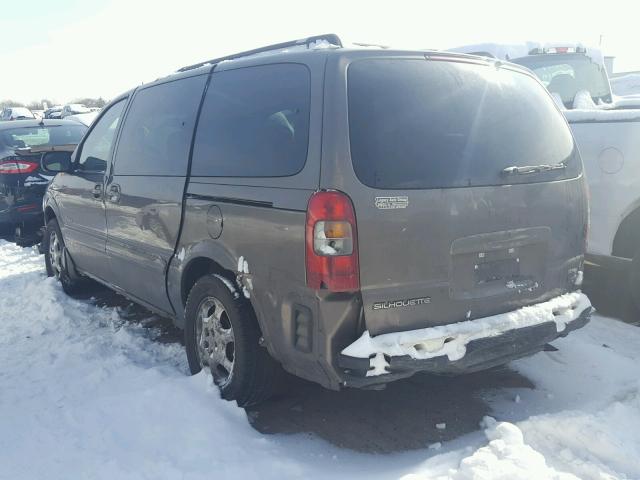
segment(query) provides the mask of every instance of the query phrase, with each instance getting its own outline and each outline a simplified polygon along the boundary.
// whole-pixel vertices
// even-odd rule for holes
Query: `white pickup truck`
[[[583,160],[590,192],[590,225],[587,250],[589,260],[600,265],[618,264],[628,269],[631,292],[636,303],[640,306],[640,97],[618,97],[612,93],[602,54],[598,49],[587,48],[579,44],[543,45],[533,42],[520,45],[480,44],[450,49],[455,51],[498,58],[525,66],[534,72],[555,98],[571,127]]]

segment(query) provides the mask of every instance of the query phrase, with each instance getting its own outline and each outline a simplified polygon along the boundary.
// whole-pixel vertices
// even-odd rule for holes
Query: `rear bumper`
[[[343,350],[338,359],[339,366],[345,377],[344,386],[366,387],[408,377],[420,371],[437,374],[454,375],[488,369],[541,351],[548,342],[564,336],[588,323],[593,309],[587,297],[581,293],[573,293],[558,297],[549,301],[500,315],[463,322],[457,324],[382,335],[371,338],[367,332],[358,340]]]

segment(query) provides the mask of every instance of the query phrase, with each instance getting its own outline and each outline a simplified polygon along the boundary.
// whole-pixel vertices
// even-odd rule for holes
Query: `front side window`
[[[189,153],[194,126],[206,79],[205,74],[151,86],[139,91],[135,96],[123,127],[114,161],[114,170],[116,175],[148,175],[181,176],[186,174]]]
[[[273,64],[219,72],[214,73],[203,104],[194,146],[192,168],[192,176],[245,177],[274,177],[294,175],[302,169],[306,161],[309,131],[310,93],[310,75],[307,68],[300,64]]]
[[[104,172],[108,163],[110,154],[113,144],[119,123],[121,119],[126,100],[123,99],[111,106],[97,122],[84,142],[78,161],[78,168],[81,170],[95,172]]]

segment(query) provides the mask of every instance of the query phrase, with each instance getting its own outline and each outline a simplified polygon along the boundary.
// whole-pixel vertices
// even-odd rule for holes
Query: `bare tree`
[[[6,99],[8,100],[0,100],[0,109],[4,108],[13,107],[24,107],[24,104],[10,99]]]
[[[107,102],[106,101],[106,100],[101,97],[97,98],[80,98],[73,101],[73,103],[79,103],[84,105],[88,107],[96,107],[101,108],[105,106]]]

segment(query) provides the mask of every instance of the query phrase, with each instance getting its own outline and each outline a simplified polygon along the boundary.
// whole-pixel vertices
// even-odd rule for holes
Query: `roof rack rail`
[[[198,68],[207,65],[215,64],[225,60],[231,60],[256,54],[270,51],[283,49],[295,46],[306,45],[308,49],[312,43],[319,41],[327,41],[328,43],[342,47],[343,45],[339,37],[335,34],[326,34],[322,35],[318,35],[296,40],[284,42],[263,47],[209,60],[180,68],[177,72],[182,72]]]

